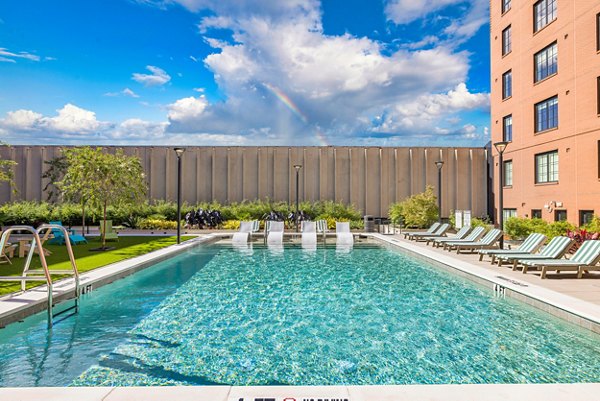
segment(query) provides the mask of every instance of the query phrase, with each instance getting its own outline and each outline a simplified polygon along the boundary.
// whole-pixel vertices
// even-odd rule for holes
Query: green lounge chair
[[[447,232],[450,228],[450,224],[446,223],[439,225],[438,228],[433,232],[435,233],[424,235],[416,235],[409,236],[409,239],[412,239],[417,241],[418,242],[425,241],[424,237],[445,237]]]
[[[558,274],[561,271],[578,271],[577,278],[581,278],[584,270],[591,270],[600,269],[597,265],[600,261],[600,240],[586,240],[579,248],[570,259],[566,260],[549,259],[535,260],[526,260],[520,261],[523,265],[523,273],[526,273],[529,267],[541,268],[541,278],[544,279],[548,270],[556,270]]]
[[[505,249],[479,250],[479,261],[482,261],[484,256],[491,256],[491,263],[494,264],[498,255],[525,254],[532,254],[538,251],[540,247],[545,243],[546,237],[545,235],[537,233],[531,233],[523,242],[517,249],[513,249],[509,250]]]
[[[457,253],[461,253],[461,250],[466,251],[474,252],[475,250],[497,248],[497,243],[503,234],[502,230],[498,229],[492,229],[486,233],[480,241],[468,242],[453,242],[447,243],[447,249],[450,251],[456,249]]]
[[[446,239],[451,240],[460,240],[465,239],[469,232],[470,232],[471,228],[470,226],[463,226],[456,234],[450,237],[446,237]],[[430,236],[422,238],[426,241],[426,245],[429,245],[429,243],[435,241],[436,239],[440,239],[440,237],[434,236]]]
[[[105,231],[104,230],[106,226],[105,240],[108,241],[118,241],[118,236],[117,232],[113,230],[112,220],[107,220],[105,221],[101,221],[100,224],[100,232],[101,234]]]
[[[462,243],[473,242],[479,240],[483,235],[485,231],[484,227],[478,226],[480,227],[476,227],[463,239],[446,238],[434,239],[433,244],[434,247],[438,247],[442,246],[445,250],[448,243]]]
[[[427,231],[419,232],[405,232],[404,234],[404,238],[409,240],[411,236],[416,235],[432,235],[435,231],[440,226],[440,222],[434,222]]]
[[[521,261],[528,260],[559,259],[563,257],[573,244],[573,240],[567,237],[559,236],[554,238],[537,254],[521,254],[501,255],[497,255],[498,265],[500,266],[505,262],[511,263],[513,270],[516,270]]]

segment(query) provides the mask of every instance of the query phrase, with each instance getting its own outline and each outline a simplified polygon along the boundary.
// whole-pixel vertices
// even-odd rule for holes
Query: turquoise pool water
[[[44,313],[0,330],[0,386],[10,386],[227,384],[232,385],[313,385],[356,384],[600,382],[600,338],[513,300],[495,298],[492,292],[395,251],[374,245],[356,246],[349,252],[324,247],[310,252],[296,246],[277,251],[258,246],[246,251],[226,246],[203,246],[98,290],[85,297],[79,314],[61,321],[48,333]]]

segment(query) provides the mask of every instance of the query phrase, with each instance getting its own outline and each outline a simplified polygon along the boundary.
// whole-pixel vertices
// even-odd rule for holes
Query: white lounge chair
[[[447,232],[450,228],[450,224],[446,223],[442,223],[432,234],[419,235],[421,234],[414,234],[409,236],[409,239],[414,240],[418,242],[423,242],[428,240],[425,238],[437,237],[445,237]]]
[[[587,240],[580,246],[570,259],[566,260],[557,259],[525,260],[520,261],[523,265],[523,273],[527,272],[528,267],[542,268],[541,277],[542,279],[546,278],[546,274],[548,270],[555,270],[558,274],[561,271],[578,271],[577,277],[580,278],[585,270],[596,270],[600,269],[597,265],[600,261],[600,240]]]
[[[428,235],[432,235],[435,231],[440,226],[440,222],[436,222],[431,225],[427,231],[417,232],[405,232],[404,234],[404,238],[406,239],[411,237],[415,235],[423,235],[427,236]]]
[[[353,245],[354,242],[353,235],[350,231],[350,222],[336,222],[336,243],[339,245]]]
[[[466,237],[469,233],[472,227],[468,226],[463,226],[457,233],[451,236],[445,238],[449,240],[449,241],[456,240],[461,240],[466,238]],[[425,240],[427,246],[431,242],[442,238],[438,236],[429,236],[427,237],[423,237],[423,240]]]
[[[241,221],[239,231],[233,234],[232,243],[237,244],[243,244],[247,243],[250,236],[254,228],[254,221]]]
[[[433,247],[442,247],[446,250],[446,244],[451,243],[464,243],[476,241],[480,239],[485,233],[485,228],[481,226],[473,228],[473,229],[464,239],[444,238],[439,238],[433,239]]]
[[[498,229],[492,229],[486,233],[481,240],[477,241],[469,242],[450,242],[446,244],[446,249],[450,251],[456,249],[458,254],[459,253],[464,250],[472,252],[475,252],[476,250],[498,248],[496,244],[500,239],[503,234],[502,230]]]
[[[517,249],[489,249],[479,250],[479,260],[482,261],[483,257],[487,255],[491,257],[491,263],[494,264],[496,260],[496,258],[500,255],[504,256],[514,254],[532,254],[538,251],[539,249],[544,243],[546,239],[545,235],[537,233],[531,233],[523,242]]]
[[[312,247],[316,246],[317,240],[316,223],[313,221],[301,221],[302,244],[303,247]]]
[[[528,261],[550,259],[561,259],[571,247],[573,243],[573,240],[567,237],[561,236],[557,236],[552,239],[538,254],[521,254],[497,255],[498,264],[500,267],[503,263],[508,262],[512,264],[512,269],[517,270],[518,265],[524,261]]]
[[[283,244],[284,222],[272,221],[267,221],[267,244]]]

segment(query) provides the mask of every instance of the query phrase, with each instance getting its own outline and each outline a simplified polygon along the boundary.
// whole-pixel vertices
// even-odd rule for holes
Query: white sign
[[[466,210],[464,211],[463,212],[463,225],[470,226],[471,224],[471,212],[470,210]]]
[[[463,215],[461,210],[456,210],[455,213],[455,228],[459,229],[462,228],[463,224]]]

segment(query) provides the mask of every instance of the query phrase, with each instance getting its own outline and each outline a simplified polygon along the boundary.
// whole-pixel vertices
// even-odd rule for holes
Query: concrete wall
[[[183,156],[183,199],[189,203],[216,200],[223,203],[269,198],[276,201],[295,202],[295,164],[301,164],[299,191],[301,201],[330,200],[352,203],[367,215],[386,216],[390,204],[423,191],[428,184],[434,186],[437,194],[437,169],[433,161],[441,159],[445,162],[442,172],[442,213],[445,218],[452,209],[471,209],[474,216],[486,215],[488,210],[488,148],[419,148],[341,147],[188,147]],[[47,182],[40,178],[48,166],[42,162],[60,154],[60,146],[14,146],[10,148],[0,148],[0,157],[19,162],[14,174],[19,192],[13,195],[6,184],[0,184],[0,203],[19,199],[34,200],[46,199],[43,189]],[[148,178],[149,198],[176,200],[177,158],[171,147],[140,147],[123,147],[126,154],[139,156]]]

